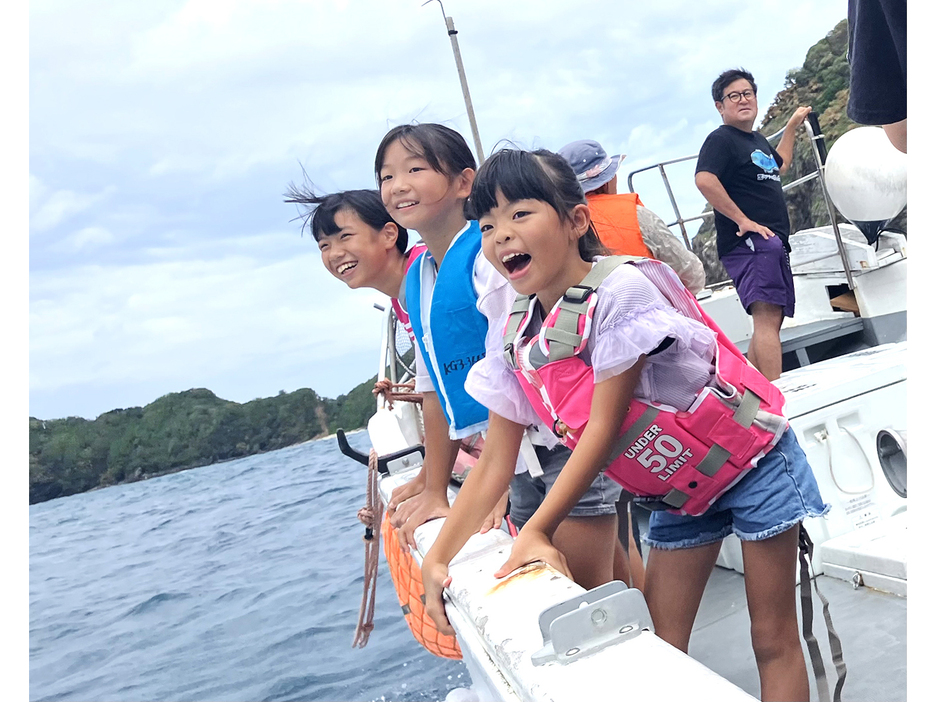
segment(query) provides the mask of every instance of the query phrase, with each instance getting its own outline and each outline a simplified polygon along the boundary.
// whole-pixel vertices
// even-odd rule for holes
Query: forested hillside
[[[846,21],[842,20],[828,35],[810,48],[801,68],[790,70],[787,75],[784,89],[776,95],[768,109],[761,112],[762,120],[757,130],[768,136],[782,129],[797,107],[808,104],[819,117],[821,127],[828,149],[844,133],[859,126],[847,117],[846,110],[849,91],[849,68],[846,55],[848,42]],[[791,233],[806,228],[831,224],[818,181],[813,180],[786,192],[786,197],[791,223]],[[711,284],[729,279],[717,257],[713,221],[708,217],[692,242],[692,248],[702,260],[706,271],[706,283]],[[782,179],[785,185],[816,169],[815,160],[806,138],[805,129],[801,128],[795,144],[793,161],[789,170]],[[894,223],[895,227],[906,231],[906,209]],[[760,104],[766,106],[769,96],[759,95]],[[836,212],[838,222],[848,221]]]
[[[127,482],[277,449],[333,433],[337,428],[354,429],[364,426],[376,407],[371,391],[376,378],[372,378],[337,399],[322,398],[309,388],[241,404],[218,398],[208,389],[194,389],[164,396],[145,406],[110,411],[93,420],[74,417],[53,420],[29,419],[29,504],[105,486]]]

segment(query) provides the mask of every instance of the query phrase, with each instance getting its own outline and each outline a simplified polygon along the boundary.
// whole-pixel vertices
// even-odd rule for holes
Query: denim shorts
[[[534,477],[528,472],[516,474],[509,485],[510,519],[518,530],[530,519],[547,494],[551,490],[563,467],[571,455],[571,450],[561,444],[552,450],[539,446],[534,447],[543,471],[543,476]],[[568,515],[575,517],[586,517],[616,514],[616,503],[622,489],[620,485],[602,473],[595,480]]]
[[[759,235],[749,235],[747,239],[720,258],[725,269],[733,281],[742,306],[750,315],[750,307],[757,300],[782,307],[785,317],[793,317],[795,306],[795,292],[789,256],[780,237],[776,236],[765,239]]]
[[[697,517],[675,514],[665,511],[655,511],[650,515],[649,528],[644,540],[649,546],[666,550],[696,547],[719,541],[733,532],[742,540],[752,541],[763,540],[783,532],[809,517],[818,517],[827,513],[830,507],[823,502],[815,478],[793,431],[788,428],[776,446],[730,490],[715,501],[708,511]]]

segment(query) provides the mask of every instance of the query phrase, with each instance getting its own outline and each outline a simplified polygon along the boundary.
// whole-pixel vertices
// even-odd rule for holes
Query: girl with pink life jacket
[[[472,367],[483,360],[491,320],[498,320],[516,296],[507,279],[481,254],[481,234],[477,221],[466,215],[466,203],[475,174],[475,163],[464,137],[442,124],[416,124],[396,126],[387,133],[376,151],[375,168],[384,205],[396,221],[418,233],[429,249],[411,266],[406,283],[406,302],[417,343],[416,391],[422,393],[426,452],[421,474],[392,493],[387,510],[403,547],[414,545],[414,529],[430,519],[449,514],[446,490],[452,467],[451,446],[466,434],[489,429],[489,409],[465,392],[464,381]],[[570,554],[570,565],[579,584],[591,588],[615,578],[629,579],[627,556],[618,539],[617,499],[622,489],[608,477],[598,475],[560,528],[557,540]],[[474,525],[475,530],[499,526],[510,484],[510,518],[519,528],[540,502],[543,490],[548,490],[571,451],[552,442],[552,450],[538,443],[541,424],[535,417],[528,427],[521,427],[520,446],[505,469],[516,478],[503,484],[498,499],[492,502],[487,518]]]
[[[518,294],[514,306],[488,333],[486,357],[467,375],[466,390],[491,410],[490,428],[481,461],[467,479],[446,522],[422,564],[428,611],[444,634],[451,630],[444,613],[441,590],[449,583],[448,566],[511,476],[504,467],[515,456],[521,427],[536,420],[554,428],[554,439],[574,449],[554,486],[518,536],[497,578],[533,561],[543,561],[568,575],[566,559],[552,542],[557,527],[597,474],[606,473],[652,510],[646,542],[650,545],[644,591],[658,636],[686,652],[693,622],[723,538],[733,532],[741,538],[753,642],[764,699],[808,699],[808,681],[797,625],[795,596],[797,547],[800,521],[827,512],[806,459],[782,414],[783,395],[746,361],[700,308],[669,267],[657,261],[607,256],[591,225],[587,203],[567,161],[549,151],[503,150],[492,155],[479,170],[471,191],[471,209],[481,225],[483,255],[508,278]]]
[[[323,195],[316,194],[313,187],[308,185],[292,186],[288,189],[285,202],[304,205],[305,209],[302,215],[303,229],[309,229],[320,250],[323,265],[332,275],[352,289],[373,288],[388,296],[398,318],[412,340],[412,329],[404,307],[399,299],[403,293],[406,273],[413,262],[426,248],[422,241],[408,248],[409,235],[407,229],[401,226],[389,215],[376,190],[352,190]]]

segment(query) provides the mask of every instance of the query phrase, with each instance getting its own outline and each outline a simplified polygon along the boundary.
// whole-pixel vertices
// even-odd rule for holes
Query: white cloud
[[[34,232],[43,232],[58,226],[75,215],[86,211],[106,200],[116,192],[116,188],[112,186],[95,193],[82,193],[67,189],[50,192],[40,179],[30,173],[30,229]]]
[[[64,404],[102,388],[98,411],[127,403],[126,394],[110,402],[117,388],[142,388],[141,377],[168,391],[206,385],[231,400],[304,385],[336,394],[371,375],[379,324],[370,304],[383,296],[348,290],[327,276],[281,195],[288,182],[301,180],[301,163],[321,191],[373,186],[373,149],[389,127],[410,120],[446,122],[468,136],[469,126],[446,30],[437,3],[309,0],[158,0],[145,4],[105,0],[91,4],[44,0],[30,4],[29,42],[30,232],[30,373],[33,396],[42,396],[47,417],[72,413]],[[504,138],[524,147],[558,148],[572,139],[597,138],[610,150],[627,152],[624,171],[694,152],[717,121],[707,90],[717,71],[741,63],[755,72],[763,95],[779,91],[786,71],[802,63],[806,50],[845,16],[845,5],[745,0],[669,0],[664,3],[547,3],[530,1],[446,0],[445,11],[453,17],[486,153]],[[690,214],[702,208],[689,175],[673,183]],[[667,198],[652,186],[637,186],[645,203],[666,218]]]
[[[278,365],[277,356],[304,354],[310,366],[319,360],[340,356],[348,347],[374,347],[376,326],[345,325],[383,295],[377,294],[354,294],[329,277],[312,251],[269,265],[260,265],[252,258],[234,255],[211,261],[196,260],[117,267],[87,266],[66,273],[32,275],[30,315],[31,387],[38,391],[74,384],[132,382],[142,378],[187,378],[185,382],[198,385],[198,378],[223,372],[259,372]],[[340,329],[342,342],[334,344],[334,331]],[[326,291],[327,302],[318,294],[317,290]]]
[[[71,252],[75,252],[100,246],[110,244],[116,241],[114,234],[104,227],[96,226],[92,226],[83,228],[71,235],[62,242],[61,248]]]

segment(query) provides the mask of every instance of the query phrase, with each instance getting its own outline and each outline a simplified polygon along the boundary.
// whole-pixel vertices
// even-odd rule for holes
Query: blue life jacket
[[[421,287],[423,266],[434,265],[428,251],[422,254],[408,270],[406,281],[406,303],[415,338],[428,367],[428,371],[449,426],[449,436],[453,439],[462,438],[487,428],[488,410],[465,391],[464,385],[470,368],[485,355],[485,338],[488,328],[487,319],[476,307],[478,297],[473,284],[474,265],[481,248],[481,233],[477,221],[471,221],[467,229],[456,238],[444,256],[435,281],[429,315],[432,338],[427,339],[423,324]]]

